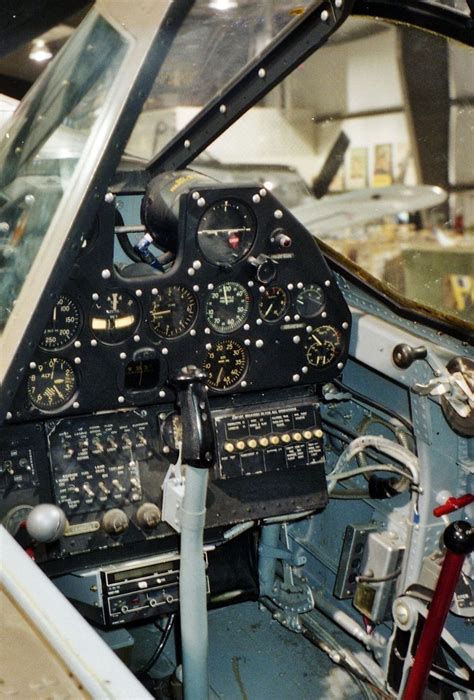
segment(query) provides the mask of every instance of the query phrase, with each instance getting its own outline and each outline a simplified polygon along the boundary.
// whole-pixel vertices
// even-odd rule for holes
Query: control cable
[[[171,632],[175,618],[175,613],[171,613],[168,618],[164,629],[163,629],[161,637],[155,650],[147,663],[142,668],[135,672],[136,676],[144,675],[148,673],[160,657],[165,647]],[[156,622],[154,626],[158,626]]]

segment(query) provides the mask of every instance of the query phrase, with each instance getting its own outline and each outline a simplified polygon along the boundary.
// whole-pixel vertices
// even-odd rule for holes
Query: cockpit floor
[[[364,697],[360,689],[343,669],[332,663],[328,657],[301,635],[287,630],[272,618],[271,613],[254,602],[246,602],[209,611],[209,659],[210,699],[215,700],[355,700]],[[173,655],[171,638],[165,653],[149,674],[157,678],[171,672],[173,667],[169,656]],[[146,654],[141,643],[140,651],[144,658],[151,655],[157,639],[156,634],[149,638],[149,647]]]

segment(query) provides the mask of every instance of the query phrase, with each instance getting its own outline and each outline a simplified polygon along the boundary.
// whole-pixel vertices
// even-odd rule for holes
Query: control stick
[[[185,490],[180,516],[181,533],[180,550],[180,615],[183,663],[183,679],[185,700],[208,700],[208,670],[207,665],[208,643],[206,574],[203,552],[203,540],[208,472],[214,461],[214,440],[210,411],[205,384],[206,374],[194,366],[186,366],[171,380],[177,391],[177,398],[181,411],[182,433],[182,461],[185,466]]]

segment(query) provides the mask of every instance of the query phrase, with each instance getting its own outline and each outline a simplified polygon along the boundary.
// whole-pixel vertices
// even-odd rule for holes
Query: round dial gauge
[[[69,297],[63,294],[59,298],[53,309],[51,316],[44,331],[39,346],[45,350],[57,350],[65,347],[76,338],[79,332],[80,324],[80,314],[77,304]]]
[[[296,298],[296,308],[299,315],[305,318],[310,318],[319,314],[323,308],[325,303],[325,296],[323,288],[317,284],[309,284],[302,289],[298,294]]]
[[[225,282],[218,285],[209,295],[206,304],[205,311],[206,321],[213,330],[220,333],[229,333],[234,331],[241,327],[248,318],[250,307],[250,295],[246,288],[241,284],[234,282]]]
[[[32,404],[41,410],[48,411],[56,410],[67,404],[75,394],[77,389],[77,380],[75,372],[70,363],[64,359],[57,357],[52,357],[45,362],[38,364],[34,372],[30,373],[27,383],[27,390],[28,396]]]
[[[282,287],[274,286],[266,289],[261,295],[259,303],[259,312],[263,320],[270,323],[278,321],[285,313],[289,304],[289,300],[287,292]]]
[[[309,337],[309,341],[305,348],[307,362],[312,366],[320,368],[325,368],[334,363],[340,354],[343,348],[343,342],[341,333],[333,325],[324,325],[314,329]]]
[[[159,291],[149,310],[149,323],[151,328],[158,336],[166,338],[175,338],[181,336],[191,327],[195,320],[197,315],[197,301],[194,293],[182,285],[170,285]]]
[[[224,339],[212,344],[206,355],[203,366],[208,376],[207,383],[211,388],[218,390],[224,390],[232,388],[238,384],[244,376],[248,366],[248,353],[244,346],[232,339]]]
[[[231,265],[242,258],[248,253],[254,242],[256,233],[256,225],[255,218],[250,208],[243,202],[231,199],[227,199],[218,202],[209,207],[203,215],[199,223],[197,234],[200,248],[205,257],[211,262],[218,264]]]
[[[92,331],[98,340],[104,343],[111,344],[119,343],[125,340],[134,333],[138,325],[140,312],[138,303],[134,298],[125,291],[115,290],[116,291],[105,292],[100,294],[98,299],[92,307],[90,317],[90,324]]]

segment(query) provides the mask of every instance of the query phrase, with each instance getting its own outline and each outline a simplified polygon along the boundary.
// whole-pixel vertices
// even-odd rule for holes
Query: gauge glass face
[[[259,303],[259,312],[262,319],[268,323],[272,323],[280,320],[287,310],[289,303],[288,293],[282,287],[274,286],[266,289],[261,295]]]
[[[325,303],[325,294],[323,288],[317,284],[311,284],[305,286],[298,294],[296,298],[296,308],[299,315],[304,318],[310,318],[314,317],[320,313],[324,307]]]
[[[51,316],[44,331],[39,346],[45,350],[56,350],[64,348],[70,343],[77,338],[80,327],[80,314],[77,304],[69,297],[63,294],[59,298],[53,309]]]
[[[256,234],[256,224],[254,216],[250,208],[243,202],[231,199],[227,199],[217,202],[208,208],[200,220],[197,233],[199,246],[206,259],[215,264],[231,265],[244,257],[250,250],[254,242]]]
[[[99,298],[92,307],[90,317],[90,323],[91,329],[96,338],[102,342],[108,344],[114,344],[122,342],[131,336],[135,331],[138,325],[140,314],[139,306],[136,300],[126,292],[121,290],[114,290],[116,291],[105,292],[99,295]]]
[[[149,324],[152,329],[158,336],[166,338],[176,338],[188,331],[195,321],[197,314],[197,301],[194,293],[182,285],[170,285],[159,291],[149,310]]]
[[[334,363],[340,355],[343,348],[343,342],[341,333],[333,325],[324,325],[314,329],[309,336],[306,348],[305,347],[307,363],[314,367],[325,368]]]
[[[225,282],[218,285],[209,295],[206,303],[205,312],[206,321],[213,330],[219,333],[229,333],[235,331],[243,325],[248,317],[250,309],[250,295],[247,289],[241,284],[234,282]]]
[[[235,387],[242,379],[246,372],[248,365],[248,354],[246,348],[236,341],[232,339],[224,339],[212,344],[206,355],[203,367],[207,374],[207,384],[212,388],[218,390],[226,390]]]
[[[77,390],[77,380],[75,372],[70,363],[64,359],[57,357],[52,357],[42,363],[39,363],[34,371],[28,376],[27,389],[28,396],[32,404],[38,408],[45,411],[52,411],[63,407],[72,399]]]
[[[125,370],[124,389],[134,391],[144,391],[152,389],[158,385],[160,376],[160,363],[156,358],[151,360],[143,360],[133,361],[128,364]]]

